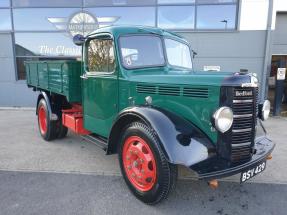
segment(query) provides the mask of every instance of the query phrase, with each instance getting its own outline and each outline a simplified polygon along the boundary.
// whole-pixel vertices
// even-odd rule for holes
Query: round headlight
[[[271,108],[270,102],[269,100],[265,100],[262,106],[261,115],[262,120],[266,120],[269,118],[270,110],[270,106]]]
[[[214,123],[217,130],[223,133],[227,131],[231,128],[233,121],[233,114],[232,110],[228,107],[221,107],[215,112],[213,116],[214,120]]]

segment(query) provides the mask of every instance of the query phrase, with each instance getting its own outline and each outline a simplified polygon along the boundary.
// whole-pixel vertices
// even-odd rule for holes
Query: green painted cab
[[[69,102],[81,102],[82,98],[81,83],[80,74],[81,76],[81,62],[74,60],[62,60],[57,61],[53,60],[54,61],[31,61],[25,62],[27,80],[27,84],[29,87],[33,87],[39,90],[43,90],[65,96]]]

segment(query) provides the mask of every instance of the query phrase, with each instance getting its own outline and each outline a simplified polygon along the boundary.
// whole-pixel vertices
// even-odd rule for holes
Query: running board
[[[81,137],[85,140],[96,145],[97,146],[101,148],[105,151],[107,151],[108,145],[106,140],[98,136],[92,134],[90,135],[82,135]]]

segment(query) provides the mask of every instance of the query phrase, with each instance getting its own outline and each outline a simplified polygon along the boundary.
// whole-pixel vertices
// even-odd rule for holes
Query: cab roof
[[[154,34],[162,36],[167,36],[177,38],[187,42],[184,38],[179,35],[176,34],[159,28],[154,27],[140,26],[124,26],[118,25],[120,26],[111,26],[100,28],[96,30],[89,34],[89,36],[92,35],[100,33],[108,33],[112,34],[115,38],[118,38],[120,36],[130,34]]]

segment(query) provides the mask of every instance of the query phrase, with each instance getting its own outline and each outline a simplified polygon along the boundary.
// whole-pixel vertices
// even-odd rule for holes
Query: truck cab
[[[186,166],[195,172],[198,179],[206,180],[213,185],[216,179],[240,173],[241,177],[240,181],[244,182],[263,171],[275,145],[267,136],[262,121],[267,119],[270,111],[270,104],[267,100],[260,102],[258,98],[259,85],[256,76],[248,73],[212,72],[195,71],[193,67],[193,51],[189,43],[183,38],[173,33],[158,28],[115,26],[99,29],[85,37],[78,35],[74,38],[75,44],[82,46],[82,61],[76,63],[78,69],[69,69],[69,63],[64,62],[58,71],[59,79],[56,83],[62,83],[61,88],[66,90],[55,89],[50,86],[55,75],[51,66],[42,71],[38,71],[41,66],[33,67],[31,62],[26,64],[28,86],[41,91],[37,104],[37,112],[40,132],[46,141],[65,136],[68,128],[90,141],[102,146],[108,155],[118,153],[120,167],[126,183],[134,195],[145,203],[154,204],[167,197],[176,182],[178,165]],[[78,75],[72,75],[71,71],[76,71]],[[57,62],[44,62],[49,65]],[[48,80],[41,80],[48,75]],[[33,68],[38,72],[33,72]]]

